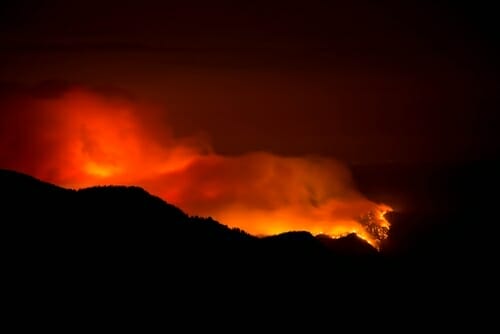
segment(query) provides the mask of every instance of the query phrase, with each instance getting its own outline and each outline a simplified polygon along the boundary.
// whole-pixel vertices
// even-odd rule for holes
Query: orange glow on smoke
[[[5,103],[4,110],[16,110],[3,113],[0,137],[0,166],[28,173],[43,180],[68,187],[76,188],[102,184],[127,184],[138,185],[193,215],[210,216],[231,227],[237,227],[255,235],[267,235],[301,230],[338,237],[354,232],[375,247],[386,237],[390,226],[384,215],[391,210],[388,206],[371,202],[355,189],[348,170],[337,161],[319,157],[282,157],[264,152],[256,152],[234,157],[226,157],[214,153],[201,141],[194,138],[175,138],[159,121],[151,109],[117,98],[107,98],[82,90],[72,90],[56,98],[23,98]]]

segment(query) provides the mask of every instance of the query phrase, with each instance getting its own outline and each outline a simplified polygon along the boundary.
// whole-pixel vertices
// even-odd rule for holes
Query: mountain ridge
[[[312,262],[320,261],[327,263],[339,255],[349,253],[350,246],[353,255],[367,254],[360,243],[361,239],[350,236],[351,241],[336,239],[327,240],[325,236],[318,238],[305,231],[293,231],[266,237],[256,237],[236,228],[231,228],[209,217],[190,216],[178,208],[136,186],[117,186],[113,185],[97,186],[76,190],[63,188],[15,171],[0,170],[0,180],[3,203],[4,228],[6,221],[9,228],[21,243],[25,245],[27,252],[37,250],[42,252],[50,248],[62,250],[65,255],[50,253],[56,257],[67,257],[66,252],[78,254],[85,252],[96,260],[101,255],[118,251],[137,254],[160,261],[165,254],[179,254],[170,258],[176,261],[193,261],[199,264],[232,262],[231,258],[238,257],[245,263],[274,262],[291,263],[295,261]],[[345,243],[343,252],[336,251],[335,243]],[[95,248],[88,248],[90,243]]]
[[[317,305],[318,297],[332,305],[339,301],[360,304],[390,300],[394,306],[406,301],[420,300],[434,303],[435,291],[446,300],[454,300],[457,283],[468,296],[477,295],[478,288],[486,294],[497,284],[494,263],[496,244],[491,233],[470,237],[465,227],[481,217],[473,216],[458,205],[456,213],[400,212],[391,213],[389,219],[392,225],[387,244],[383,244],[379,252],[353,235],[335,239],[298,231],[262,238],[252,236],[238,229],[231,229],[211,218],[191,217],[179,209],[137,187],[119,186],[101,186],[78,190],[63,189],[17,172],[0,170],[0,226],[4,240],[6,283],[16,295],[19,290],[29,296],[42,296],[42,301],[51,300],[54,294],[74,300],[98,300],[110,295],[116,303],[129,299],[131,290],[137,296],[159,296],[172,305],[190,301],[203,302],[203,312],[213,307],[213,301],[221,301],[230,309],[255,303],[265,307],[295,307],[297,299],[310,300],[303,306]],[[422,226],[420,230],[410,227]]]

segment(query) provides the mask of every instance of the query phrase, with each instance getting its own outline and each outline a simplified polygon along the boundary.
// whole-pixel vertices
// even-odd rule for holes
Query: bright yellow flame
[[[106,178],[115,175],[119,170],[117,167],[101,165],[91,161],[87,162],[89,163],[86,163],[84,168],[85,172],[92,176],[96,176],[100,178]]]

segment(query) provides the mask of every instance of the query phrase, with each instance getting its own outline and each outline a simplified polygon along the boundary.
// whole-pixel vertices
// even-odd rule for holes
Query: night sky
[[[3,91],[19,86],[57,84],[80,85],[108,92],[116,92],[158,105],[164,110],[164,119],[179,136],[200,134],[210,139],[216,152],[228,155],[263,150],[282,155],[317,154],[334,157],[349,163],[422,162],[442,162],[489,158],[498,154],[497,133],[499,129],[496,121],[499,81],[497,42],[498,21],[493,6],[476,2],[468,6],[438,1],[357,3],[324,1],[251,2],[145,1],[3,1],[0,10],[0,80]]]

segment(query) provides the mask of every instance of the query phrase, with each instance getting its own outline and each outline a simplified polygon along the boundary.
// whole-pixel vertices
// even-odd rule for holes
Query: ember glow
[[[390,225],[383,215],[392,209],[388,206],[371,202],[356,190],[346,167],[334,160],[315,156],[295,157],[284,157],[265,152],[255,152],[237,156],[224,156],[214,153],[211,147],[198,138],[176,138],[167,127],[163,126],[154,109],[116,97],[106,97],[81,89],[72,89],[57,97],[47,98],[20,96],[3,101],[0,128],[0,167],[17,170],[65,187],[77,188],[106,184],[124,184],[141,186],[192,215],[211,216],[228,226],[240,228],[254,235],[269,235],[289,231],[304,231],[338,237],[354,232],[375,247],[386,238]]]

